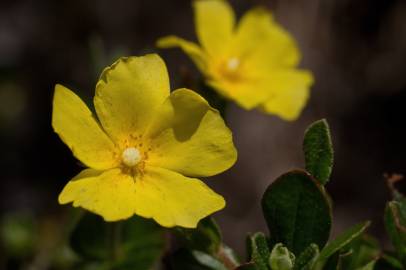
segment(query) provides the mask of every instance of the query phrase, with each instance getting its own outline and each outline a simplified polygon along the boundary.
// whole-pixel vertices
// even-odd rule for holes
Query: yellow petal
[[[225,207],[225,203],[224,199],[199,180],[185,177],[175,172],[161,168],[146,166],[145,173],[141,179],[137,179],[136,183],[137,195],[137,203],[136,214],[148,218],[152,218],[162,226],[167,227],[180,226],[190,228],[195,228],[198,222],[205,217]]]
[[[206,73],[207,66],[206,61],[207,56],[205,54],[202,50],[197,44],[175,36],[168,36],[166,37],[160,38],[157,42],[157,47],[162,48],[167,48],[180,47],[192,60],[202,73]]]
[[[196,0],[193,5],[194,9],[195,25],[198,38],[201,45],[211,56],[222,54],[226,51],[229,45],[232,37],[235,21],[234,12],[226,0]]]
[[[71,181],[79,180],[85,178],[93,177],[97,177],[103,173],[105,172],[101,170],[98,170],[89,168],[83,170],[73,178],[72,177]]]
[[[97,169],[106,169],[114,167],[117,163],[114,157],[115,147],[113,143],[100,127],[83,101],[70,90],[60,85],[56,85],[53,102],[52,125],[55,131],[78,159],[89,167]]]
[[[182,174],[190,176],[209,176],[217,174],[229,168],[235,163],[237,155],[232,140],[232,135],[230,130],[226,126],[218,111],[214,109],[200,96],[191,90],[183,89],[178,89],[172,93],[160,109],[146,134],[146,138],[150,138],[152,151],[149,154],[148,164],[176,171]]]
[[[247,12],[242,18],[238,26],[235,42],[233,48],[235,48],[237,56],[241,56],[246,65],[253,67],[247,69],[254,71],[260,68],[267,70],[276,66],[285,67],[296,67],[300,60],[300,53],[295,42],[289,33],[282,28],[283,27],[274,21],[270,12],[261,8],[256,8]]]
[[[114,139],[121,139],[126,138],[130,135],[138,135],[143,132],[148,123],[150,122],[156,110],[163,102],[169,94],[169,82],[167,70],[164,61],[156,54],[151,54],[140,57],[121,58],[111,66],[104,70],[96,87],[96,93],[94,101],[97,114],[106,132]]]
[[[134,213],[136,206],[136,193],[134,180],[131,176],[121,173],[121,169],[113,169],[108,171],[102,172],[91,170],[85,170],[67,184],[59,196],[59,203],[64,204],[72,202],[74,207],[81,207],[102,216],[107,221],[115,221],[131,217]]]
[[[246,110],[250,110],[255,108],[267,100],[272,96],[272,89],[269,88],[270,83],[270,79],[266,78],[249,78],[241,80],[234,82],[225,80],[209,81],[207,83],[217,90],[221,94],[225,96],[225,97],[234,101]]]
[[[293,121],[298,117],[307,102],[309,95],[309,89],[313,82],[313,77],[310,71],[292,71],[290,72],[286,72],[273,76],[272,85],[270,85],[274,92],[274,96],[260,107],[265,112],[278,115],[284,120]]]

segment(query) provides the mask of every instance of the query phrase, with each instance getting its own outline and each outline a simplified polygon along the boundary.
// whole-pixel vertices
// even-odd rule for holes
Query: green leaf
[[[222,240],[222,236],[219,228],[213,218],[209,217],[200,221],[196,229],[187,229],[178,227],[176,230],[180,239],[182,245],[190,249],[202,251],[206,253],[214,255],[217,254],[220,248]]]
[[[206,253],[196,250],[191,252],[193,255],[199,263],[211,269],[216,270],[227,270],[227,268],[217,259]]]
[[[247,238],[247,244],[248,252],[250,257],[249,260],[253,262],[256,266],[258,270],[268,270],[269,259],[270,255],[270,251],[268,247],[268,243],[266,238],[264,234],[260,232],[258,232]]]
[[[106,262],[94,261],[91,261],[87,262],[83,263],[85,264],[80,264],[80,265],[73,268],[69,268],[67,269],[84,270],[111,270],[111,266],[110,264]]]
[[[258,269],[255,263],[251,262],[247,263],[241,265],[234,269],[237,270],[258,270]]]
[[[179,259],[173,260],[174,265],[176,265],[175,269],[187,269],[191,267],[198,267],[196,265],[210,269],[218,269],[219,262],[221,266],[227,265],[238,266],[239,262],[233,250],[224,244],[222,242],[222,236],[219,228],[213,218],[209,217],[200,221],[196,229],[175,228],[181,248],[179,252],[175,252],[177,257],[182,256],[186,258],[182,261]]]
[[[110,261],[114,260],[114,265],[109,268],[116,269],[126,269],[130,268],[143,269],[149,269],[157,260],[161,255],[165,246],[164,236],[162,228],[152,221],[135,216],[127,220],[113,223],[107,223],[99,216],[87,213],[80,221],[71,236],[70,243],[74,251],[83,258],[89,260]],[[116,230],[112,231],[113,226]],[[113,243],[114,238],[116,242]]]
[[[109,257],[109,251],[108,247],[109,243],[109,239],[106,236],[108,232],[108,227],[104,223],[103,219],[98,216],[88,213],[86,213],[79,222],[76,227],[72,232],[70,240],[70,244],[73,250],[79,255],[87,259],[98,260],[103,260]]]
[[[368,263],[378,258],[381,253],[379,242],[373,237],[364,233],[360,236],[355,239],[348,245],[342,250],[347,250],[352,252],[351,255],[347,256],[343,258],[342,263],[343,269],[355,269],[364,266]]]
[[[21,212],[17,213],[9,214],[3,216],[0,221],[0,244],[4,249],[2,253],[5,255],[14,257],[23,258],[31,256],[35,251],[35,246],[38,239],[38,232],[39,228],[34,219],[31,215]]]
[[[322,250],[319,257],[318,261],[325,261],[331,256],[345,247],[362,234],[370,224],[369,220],[366,222],[360,223],[352,227],[339,236],[334,240],[326,245]]]
[[[314,243],[323,248],[328,239],[331,227],[331,208],[325,194],[324,190],[312,176],[305,172],[297,170],[298,171],[292,171],[281,176],[268,187],[262,198],[262,205],[263,213],[270,231],[271,239],[271,244],[282,243],[291,251],[295,254],[301,254],[310,244]]]
[[[333,162],[333,149],[332,142],[330,134],[329,126],[326,120],[322,119],[311,124],[308,128],[305,133],[303,144],[303,149],[305,157],[306,170],[316,178],[323,185],[327,183],[329,179],[332,170]]]
[[[319,263],[316,265],[318,265],[317,269],[330,270],[340,270],[340,254],[341,253],[337,252],[333,254],[333,255],[329,257],[327,261],[324,265]]]
[[[296,262],[294,268],[296,270],[311,270],[315,264],[317,259],[319,255],[319,249],[317,245],[316,244],[312,244],[306,248],[300,255],[296,260]]]
[[[376,260],[374,260],[365,265],[356,269],[357,270],[373,270],[376,263]]]
[[[384,253],[380,256],[382,257],[377,261],[376,265],[376,269],[383,270],[389,270],[400,269],[400,270],[404,269],[401,262],[394,256],[393,255],[393,254]]]
[[[402,262],[403,266],[406,267],[406,210],[406,204],[403,199],[400,201],[392,201],[387,204],[385,211],[385,225],[390,239],[397,252],[399,257]]]
[[[350,250],[345,252],[346,251],[338,251],[328,258],[327,262],[323,263],[319,262],[321,261],[316,261],[316,264],[315,269],[332,270],[348,270],[348,268],[343,267],[343,261],[354,253]]]
[[[292,270],[294,266],[295,262],[295,258],[294,254],[289,251],[283,244],[279,243],[277,244],[276,244],[272,250],[269,261],[269,265],[271,266],[271,270]]]
[[[227,270],[226,266],[223,264],[216,258],[206,253],[200,251],[194,250],[190,250],[183,248],[181,248],[174,253],[170,258],[171,269],[182,270]]]

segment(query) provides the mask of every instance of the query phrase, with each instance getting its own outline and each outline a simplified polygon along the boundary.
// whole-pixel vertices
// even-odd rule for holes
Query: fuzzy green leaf
[[[370,222],[368,221],[356,225],[352,227],[339,236],[334,240],[326,245],[322,250],[319,257],[318,261],[325,261],[331,256],[342,249],[347,245],[351,243],[351,242],[362,234],[370,224]]]
[[[247,247],[250,258],[250,261],[254,263],[256,266],[258,270],[268,270],[268,264],[270,255],[270,251],[269,249],[267,240],[264,234],[260,232],[258,232],[247,238]]]
[[[303,171],[298,170],[289,172],[281,176],[268,187],[262,198],[262,205],[263,213],[270,231],[271,239],[271,244],[282,243],[291,251],[295,254],[301,254],[310,244],[314,243],[323,248],[329,237],[331,226],[331,208],[322,186],[310,175]]]
[[[319,255],[319,249],[317,245],[316,244],[312,244],[306,248],[300,255],[296,260],[295,267],[294,265],[294,270],[311,270],[315,264],[316,261]]]
[[[385,224],[389,237],[393,244],[404,267],[406,267],[406,213],[405,215],[406,209],[406,203],[404,199],[396,201],[392,201],[387,204],[385,211]]]
[[[303,144],[303,148],[305,159],[306,170],[316,178],[323,185],[327,183],[331,174],[333,163],[333,147],[328,124],[326,120],[322,119],[311,124],[308,128],[305,133]]]

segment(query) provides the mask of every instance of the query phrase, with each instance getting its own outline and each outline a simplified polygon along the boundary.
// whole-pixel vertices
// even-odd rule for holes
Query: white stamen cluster
[[[234,57],[233,57],[228,60],[226,66],[227,64],[227,69],[232,72],[237,70],[240,64],[240,60],[238,58]]]
[[[122,160],[125,165],[129,167],[132,167],[138,164],[141,160],[141,154],[139,150],[133,147],[129,147],[124,150],[122,154]]]

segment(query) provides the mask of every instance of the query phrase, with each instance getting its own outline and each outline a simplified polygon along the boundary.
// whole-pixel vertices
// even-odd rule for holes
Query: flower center
[[[233,57],[229,59],[228,60],[226,64],[226,67],[229,72],[234,72],[239,68],[240,64],[240,60],[236,57]]]
[[[218,69],[217,71],[220,76],[220,79],[225,80],[232,82],[235,82],[240,80],[243,74],[242,73],[242,65],[241,58],[233,56],[233,57],[226,58],[222,60],[219,64]]]
[[[132,167],[138,164],[141,160],[141,154],[139,150],[133,147],[129,147],[124,150],[122,154],[122,160],[125,165],[129,167]]]

